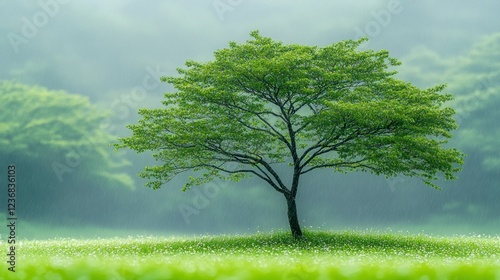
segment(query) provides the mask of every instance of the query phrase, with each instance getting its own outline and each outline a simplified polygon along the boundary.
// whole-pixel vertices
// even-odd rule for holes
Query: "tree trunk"
[[[302,231],[300,227],[298,218],[297,213],[295,198],[294,196],[288,195],[289,196],[285,196],[287,201],[288,211],[287,213],[291,232],[293,237],[297,239],[301,238],[303,236]]]

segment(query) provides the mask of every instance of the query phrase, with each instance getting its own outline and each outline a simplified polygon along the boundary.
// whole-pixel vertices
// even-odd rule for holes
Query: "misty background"
[[[302,227],[330,229],[376,229],[444,234],[496,234],[500,229],[500,129],[498,124],[500,100],[500,2],[491,0],[479,1],[430,1],[392,0],[347,2],[343,1],[269,1],[257,0],[113,1],[42,0],[38,1],[1,1],[0,6],[0,81],[0,99],[18,85],[17,94],[26,103],[15,110],[7,98],[0,106],[0,147],[0,206],[5,210],[7,164],[17,164],[19,237],[46,238],[58,236],[84,236],[145,233],[162,234],[237,233],[287,229],[286,204],[281,195],[257,179],[248,179],[237,183],[217,181],[186,192],[181,191],[184,181],[182,176],[156,191],[143,186],[145,182],[136,176],[145,166],[155,164],[149,153],[117,152],[108,144],[118,137],[128,136],[127,124],[137,123],[137,109],[159,107],[164,93],[175,90],[158,79],[163,75],[176,75],[176,68],[183,67],[186,60],[209,61],[215,50],[227,47],[229,41],[246,42],[251,30],[259,30],[262,35],[287,43],[324,46],[346,39],[370,38],[361,48],[386,49],[404,64],[397,68],[399,78],[424,88],[445,83],[456,98],[450,105],[456,109],[459,126],[449,144],[468,154],[457,181],[438,182],[442,190],[432,189],[416,179],[402,177],[388,178],[363,173],[339,174],[326,170],[304,176],[298,194],[298,212]],[[61,98],[58,104],[63,104],[83,96],[81,117],[73,126],[79,133],[70,134],[71,127],[57,129],[47,126],[47,135],[35,136],[25,127],[22,140],[13,140],[21,128],[14,129],[8,124],[21,118],[36,119],[58,117],[70,119],[76,118],[77,106],[62,112],[50,109],[51,99]],[[77,141],[48,151],[40,139],[59,136],[72,135]],[[78,139],[98,139],[101,132],[113,135],[108,141],[86,140],[85,155],[78,152]],[[49,92],[48,98],[37,98],[37,92]],[[100,119],[91,120],[99,112],[109,112]],[[33,113],[12,117],[22,109]],[[32,94],[21,95],[30,89]]]

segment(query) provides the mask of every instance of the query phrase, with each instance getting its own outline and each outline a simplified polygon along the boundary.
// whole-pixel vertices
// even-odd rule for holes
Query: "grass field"
[[[192,238],[141,237],[84,240],[64,239],[37,241],[17,241],[16,262],[16,272],[8,272],[5,253],[0,279],[212,279],[285,279],[294,280],[319,279],[500,279],[500,237],[469,236],[465,237],[437,237],[370,232],[342,232],[308,231],[305,239],[298,242],[291,239],[288,232],[284,232],[239,236],[203,236]]]

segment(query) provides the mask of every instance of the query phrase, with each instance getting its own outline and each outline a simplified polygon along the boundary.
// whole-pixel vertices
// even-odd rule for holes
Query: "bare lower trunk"
[[[288,213],[288,219],[292,236],[297,239],[301,238],[303,236],[302,231],[300,227],[298,218],[297,213],[295,198],[291,196],[286,196],[288,209],[287,215]]]

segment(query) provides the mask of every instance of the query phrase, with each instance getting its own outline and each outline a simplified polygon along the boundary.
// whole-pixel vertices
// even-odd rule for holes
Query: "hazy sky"
[[[212,59],[213,51],[228,46],[229,41],[245,42],[252,30],[260,30],[261,34],[283,42],[323,46],[346,39],[355,39],[367,35],[370,40],[362,48],[385,49],[404,63],[400,68],[401,76],[420,86],[427,86],[450,82],[450,89],[457,92],[466,79],[467,69],[476,67],[469,55],[473,45],[485,37],[500,32],[500,21],[498,15],[500,4],[499,0],[467,1],[394,0],[364,1],[321,0],[315,1],[291,0],[174,0],[128,1],[41,0],[37,1],[0,1],[0,80],[10,80],[88,96],[94,102],[117,113],[117,134],[127,133],[124,124],[135,122],[137,108],[158,106],[164,92],[173,90],[168,85],[158,82],[161,75],[175,75],[177,67],[182,67],[187,59],[206,61]],[[402,181],[400,177],[392,180],[371,177],[365,180],[386,191],[393,191],[395,185],[413,185],[412,181]],[[438,197],[436,201],[451,193],[442,192],[440,197],[430,188],[421,187],[418,193],[430,198]],[[338,192],[330,193],[333,200],[352,199],[351,193],[339,188]],[[360,200],[357,212],[360,217],[373,211],[372,207],[363,208],[372,197],[368,197],[366,201]],[[468,78],[476,83],[460,92],[484,89],[476,74]],[[490,63],[498,58],[483,50],[481,56],[493,67],[499,64]],[[463,120],[474,112],[463,106],[457,108]],[[309,177],[313,185],[323,184],[326,180],[321,176]],[[485,44],[485,49],[500,45],[497,35],[490,44]],[[352,185],[352,177],[346,177],[336,185]],[[151,197],[161,199],[165,197],[150,193]],[[318,214],[304,211],[304,217]],[[409,189],[407,194],[411,201],[413,189]],[[389,196],[383,205],[392,203]],[[454,75],[454,69],[465,76]],[[490,117],[476,118],[482,122]],[[467,188],[466,183],[460,183],[463,189]],[[366,189],[358,188],[360,194]],[[168,207],[177,207],[177,202]],[[490,142],[496,144],[497,137]],[[349,200],[346,205],[354,204]]]
[[[422,47],[432,50],[443,56],[457,55],[467,50],[480,37],[500,31],[500,22],[497,14],[500,9],[500,2],[492,0],[478,1],[425,1],[399,0],[367,1],[334,1],[330,0],[308,1],[221,0],[117,1],[42,0],[38,1],[1,1],[0,6],[0,64],[0,80],[13,80],[90,96],[92,100],[111,104],[115,100],[130,94],[137,87],[148,85],[145,93],[136,98],[138,107],[156,104],[161,95],[169,87],[156,83],[160,74],[175,74],[175,68],[183,66],[185,59],[210,60],[214,50],[227,46],[228,41],[246,41],[251,30],[259,29],[262,35],[289,43],[324,45],[341,40],[367,36],[371,39],[366,47],[389,50],[393,56],[405,61],[405,57]]]

